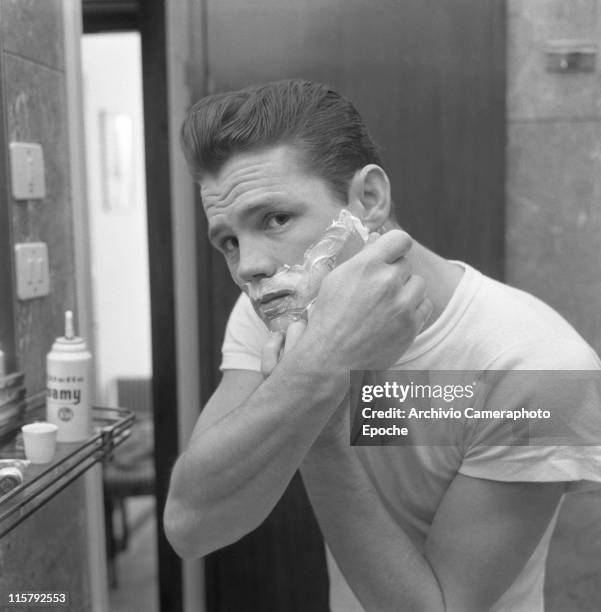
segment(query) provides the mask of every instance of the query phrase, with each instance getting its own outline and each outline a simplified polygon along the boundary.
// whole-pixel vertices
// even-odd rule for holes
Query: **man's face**
[[[210,242],[224,255],[232,277],[237,284],[253,293],[259,313],[268,316],[280,307],[284,292],[289,302],[296,285],[291,275],[278,292],[267,280],[284,266],[302,263],[305,251],[322,237],[325,230],[339,214],[344,203],[337,198],[325,180],[304,169],[298,152],[292,146],[283,145],[259,151],[237,154],[227,161],[216,176],[207,176],[201,182],[201,195],[208,221]]]

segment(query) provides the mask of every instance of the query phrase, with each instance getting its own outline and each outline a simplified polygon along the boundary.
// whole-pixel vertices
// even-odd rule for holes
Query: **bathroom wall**
[[[35,241],[47,242],[49,254],[51,294],[47,297],[26,301],[15,301],[17,352],[18,367],[24,372],[28,393],[32,395],[45,389],[45,357],[55,337],[61,334],[63,313],[66,308],[75,309],[73,240],[72,227],[72,203],[70,197],[68,143],[61,1],[57,0],[2,0],[2,41],[4,72],[3,94],[5,100],[8,141],[24,141],[41,143],[44,153],[47,196],[42,200],[15,202],[7,193],[12,219],[12,243]]]
[[[0,310],[14,309],[15,367],[24,372],[28,397],[34,403],[42,400],[45,387],[45,358],[54,337],[61,333],[64,309],[75,309],[75,293],[72,206],[82,204],[72,202],[69,175],[69,150],[63,21],[63,3],[59,0],[2,0],[0,6],[0,68],[2,75],[1,94],[5,111],[3,118],[6,137],[0,144],[6,155],[10,141],[38,142],[43,146],[47,195],[43,200],[16,202],[11,198],[9,183],[3,182],[0,193],[0,208],[9,212],[11,244],[29,241],[41,241],[48,244],[51,292],[49,296],[24,302],[5,294],[0,296]],[[72,609],[90,610],[84,484],[80,478],[0,542],[0,593],[19,590],[65,590],[71,593]]]
[[[508,5],[508,76],[507,80],[508,120],[506,274],[507,282],[534,293],[559,310],[596,349],[601,353],[601,82],[599,78],[601,58],[597,58],[597,71],[568,74],[548,72],[545,68],[545,47],[548,42],[560,39],[589,40],[601,46],[601,3],[597,0],[509,0]]]
[[[601,104],[600,57],[595,72],[569,73],[546,72],[545,48],[548,42],[560,39],[588,40],[601,47],[601,2],[597,0],[508,0],[507,83],[508,129],[507,167],[506,281],[540,297],[564,315],[597,351],[601,353]],[[545,593],[548,612],[601,610],[601,492],[591,492],[566,497],[550,547]]]

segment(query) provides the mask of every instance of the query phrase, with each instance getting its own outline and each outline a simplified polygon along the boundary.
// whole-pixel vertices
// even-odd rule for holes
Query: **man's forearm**
[[[335,398],[346,390],[347,380],[345,376],[332,375],[314,368],[310,371],[302,366],[307,357],[289,355],[244,403],[197,435],[175,465],[165,516],[167,535],[178,552],[185,557],[200,556],[233,542],[260,524],[278,501],[311,445],[327,421],[337,403]]]
[[[398,524],[392,518],[382,503],[348,439],[339,438],[325,446],[316,443],[301,465],[301,473],[312,505],[328,545],[347,581],[366,610],[423,611],[435,612],[444,610],[443,596],[433,571],[425,558]]]

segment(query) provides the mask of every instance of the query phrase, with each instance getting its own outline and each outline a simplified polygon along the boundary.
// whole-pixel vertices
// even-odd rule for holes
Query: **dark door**
[[[341,0],[206,0],[208,82],[210,91],[231,90],[252,83],[290,77],[301,77],[327,82],[353,100],[383,151],[385,167],[390,177],[399,223],[416,239],[445,257],[465,260],[490,275],[502,279],[504,251],[505,70],[505,2],[497,0]],[[327,581],[320,537],[300,480],[296,478],[272,515],[257,531],[207,559],[207,594],[210,611],[296,611],[327,610]],[[223,328],[237,293],[219,256],[207,246],[205,221],[200,215],[200,285],[204,298],[201,315],[201,354],[213,356],[202,365],[203,388],[207,397],[217,383]]]

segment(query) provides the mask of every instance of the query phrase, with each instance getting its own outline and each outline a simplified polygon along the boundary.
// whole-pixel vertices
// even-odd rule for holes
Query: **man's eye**
[[[233,237],[228,237],[223,240],[220,245],[222,250],[227,254],[234,252],[238,249],[239,244],[237,238]]]
[[[267,227],[270,228],[280,227],[286,224],[290,219],[290,215],[285,213],[273,213],[267,217],[266,222]]]

